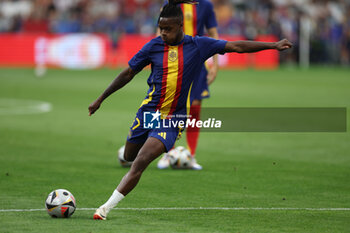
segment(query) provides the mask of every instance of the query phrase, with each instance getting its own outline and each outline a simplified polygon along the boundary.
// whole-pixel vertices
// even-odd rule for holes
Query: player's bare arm
[[[129,66],[128,68],[124,69],[112,82],[108,87],[102,94],[102,95],[95,100],[89,107],[89,114],[90,116],[96,112],[99,108],[101,104],[107,97],[124,86],[133,79],[133,78],[138,72],[133,71]]]
[[[292,43],[286,39],[283,39],[277,42],[266,42],[246,41],[241,41],[227,42],[226,46],[225,47],[225,52],[250,53],[252,53],[264,50],[270,49],[274,49],[280,51],[282,51],[288,49],[292,47]]]
[[[211,85],[214,81],[217,75],[219,65],[218,64],[218,56],[217,54],[213,56],[213,65],[210,69],[207,78],[208,85]],[[209,37],[216,39],[220,39],[219,38],[218,32],[216,27],[211,27],[213,28],[208,29],[208,33]]]

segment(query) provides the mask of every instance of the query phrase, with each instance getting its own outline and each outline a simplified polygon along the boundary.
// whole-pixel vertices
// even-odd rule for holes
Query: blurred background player
[[[209,37],[216,39],[218,39],[217,23],[213,5],[209,0],[197,0],[198,4],[181,4],[181,9],[184,16],[184,22],[183,29],[185,34],[191,36],[203,36],[206,30]],[[215,80],[218,69],[218,55],[213,55],[213,63],[210,68],[204,63],[201,70],[198,74],[199,78],[194,81],[191,92],[191,96],[190,119],[200,120],[200,114],[202,99],[210,97],[208,86]],[[187,145],[192,157],[192,164],[191,168],[195,170],[201,170],[202,166],[197,163],[195,157],[199,135],[199,128],[195,127],[191,127],[186,130]],[[168,152],[158,161],[157,167],[160,169],[168,168],[170,164]]]

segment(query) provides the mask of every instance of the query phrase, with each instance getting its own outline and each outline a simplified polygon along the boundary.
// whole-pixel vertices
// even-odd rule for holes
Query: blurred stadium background
[[[163,4],[163,0],[9,0],[1,0],[0,5],[0,42],[1,46],[0,61],[0,66],[26,66],[47,64],[53,66],[61,66],[71,68],[93,68],[103,66],[124,66],[130,58],[155,32],[159,10]],[[220,66],[244,68],[254,66],[261,68],[276,68],[279,63],[307,67],[312,64],[350,65],[350,2],[346,0],[332,1],[319,0],[213,0],[218,22],[218,30],[222,38],[227,39],[275,40],[287,37],[296,47],[291,51],[280,56],[273,52],[266,58],[229,55],[220,59]],[[89,33],[89,37],[83,36],[76,33]],[[74,33],[75,37],[67,36]]]

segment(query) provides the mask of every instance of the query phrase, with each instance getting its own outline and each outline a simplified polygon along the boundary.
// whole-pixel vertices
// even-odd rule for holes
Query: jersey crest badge
[[[186,12],[185,15],[185,19],[188,20],[192,20],[193,19],[193,15],[192,12]]]
[[[168,60],[172,62],[176,61],[178,57],[177,51],[175,50],[170,50],[168,56]]]

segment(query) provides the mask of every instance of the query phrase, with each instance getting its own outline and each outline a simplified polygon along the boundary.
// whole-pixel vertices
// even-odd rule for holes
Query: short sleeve
[[[131,69],[135,71],[140,71],[145,67],[151,63],[149,56],[150,46],[151,48],[151,42],[149,42],[135,55],[134,56],[128,63]]]
[[[215,13],[214,10],[213,4],[209,1],[207,1],[206,10],[205,28],[206,27],[208,29],[218,26]]]
[[[223,40],[218,40],[208,37],[200,37],[196,36],[194,39],[197,45],[201,55],[203,62],[207,60],[209,58],[216,54],[224,54],[225,52],[225,48],[227,41]]]

